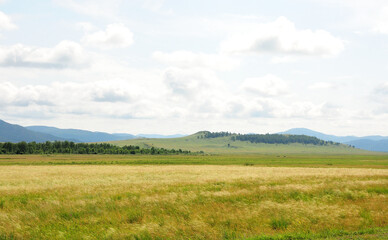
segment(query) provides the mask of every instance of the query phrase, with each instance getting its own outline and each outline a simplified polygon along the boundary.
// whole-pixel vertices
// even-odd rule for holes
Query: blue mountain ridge
[[[66,139],[60,137],[51,135],[46,133],[41,133],[32,131],[25,128],[19,125],[7,123],[7,122],[0,120],[0,142],[12,142],[14,143],[24,141],[29,142],[33,142],[33,141],[37,142],[56,141],[62,141]]]
[[[130,134],[111,134],[103,132],[96,132],[84,130],[74,129],[62,129],[53,127],[41,126],[29,126],[25,128],[36,132],[48,134],[69,140],[69,141],[80,142],[101,142],[108,141],[125,140],[134,138],[134,136]]]
[[[374,135],[361,137],[353,136],[338,136],[325,134],[305,128],[295,128],[282,132],[278,134],[285,134],[300,135],[313,136],[326,141],[330,141],[342,143],[354,146],[358,148],[371,151],[375,151],[388,152],[388,137],[384,136]]]
[[[179,134],[171,135],[149,134],[141,134],[135,135],[124,133],[111,133],[113,134],[102,132],[96,132],[84,130],[74,129],[62,129],[53,127],[41,126],[28,126],[27,129],[37,132],[49,134],[66,139],[70,141],[79,142],[98,142],[111,141],[126,140],[136,138],[173,138],[186,136]]]

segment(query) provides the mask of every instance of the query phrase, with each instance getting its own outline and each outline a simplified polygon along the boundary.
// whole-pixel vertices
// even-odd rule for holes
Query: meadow
[[[388,239],[388,155],[318,155],[314,154],[278,155],[263,154],[221,155],[163,156],[117,155],[0,155],[0,239]]]
[[[195,134],[184,137],[164,139],[148,138],[141,138],[118,141],[111,141],[110,143],[119,146],[132,145],[139,146],[142,148],[148,148],[153,147],[171,149],[182,149],[194,152],[202,151],[208,154],[276,154],[280,153],[285,154],[330,154],[330,155],[334,154],[367,155],[371,154],[376,155],[377,153],[359,149],[353,148],[347,145],[342,144],[336,145],[319,145],[295,143],[289,144],[276,144],[254,143],[243,141],[232,141],[230,136],[228,137],[206,138],[200,138],[202,134],[200,132]]]
[[[123,155],[85,154],[81,155],[67,154],[37,155],[0,155],[0,165],[84,165],[149,165],[147,164],[156,165],[242,165],[246,166],[297,167],[316,167],[325,168],[329,167],[364,168],[388,168],[388,154],[377,153],[360,155],[354,154],[301,154],[303,153],[292,154],[280,152],[276,154],[206,154],[180,155]]]

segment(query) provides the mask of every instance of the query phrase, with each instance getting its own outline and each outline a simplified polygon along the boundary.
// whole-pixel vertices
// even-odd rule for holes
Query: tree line
[[[274,134],[249,134],[245,135],[237,135],[232,137],[232,140],[247,141],[254,143],[280,144],[300,143],[304,144],[323,145],[334,144],[333,142],[329,142],[319,139],[315,137],[303,135],[294,135]]]
[[[132,146],[132,145],[120,147],[118,146],[106,143],[76,143],[69,141],[58,141],[52,142],[48,141],[44,143],[29,142],[29,143],[24,142],[14,143],[8,142],[0,143],[0,154],[57,154],[55,153],[64,154],[150,154],[152,155],[157,154],[161,154],[165,155],[170,154],[189,154],[192,152],[187,150],[177,149],[179,150],[152,147],[148,148],[141,148],[138,146]]]
[[[224,137],[234,135],[233,133],[229,132],[213,132],[206,131],[202,132],[205,134],[203,136],[206,138],[213,138]]]
[[[203,136],[206,138],[210,138],[225,137],[230,136],[231,141],[248,141],[252,143],[257,143],[278,144],[282,144],[299,143],[303,144],[324,145],[338,145],[340,144],[330,141],[326,141],[319,139],[315,137],[304,135],[297,135],[275,134],[239,134],[227,132],[203,132]]]

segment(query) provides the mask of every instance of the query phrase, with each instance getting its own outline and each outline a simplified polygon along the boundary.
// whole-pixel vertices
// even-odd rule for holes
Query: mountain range
[[[124,133],[114,133],[96,132],[84,130],[74,129],[62,129],[53,127],[41,126],[33,126],[21,127],[23,126],[8,123],[0,119],[0,142],[18,142],[22,141],[31,142],[59,141],[88,142],[102,142],[109,141],[126,140],[136,138],[173,138],[185,136],[180,134],[171,135],[149,134],[141,134],[135,135]]]
[[[371,151],[375,151],[388,152],[388,137],[384,136],[374,135],[361,137],[353,136],[340,136],[330,135],[304,128],[294,128],[284,132],[280,132],[279,134],[285,134],[300,135],[313,136],[326,141],[330,141],[342,143],[354,146],[358,148]]]
[[[75,129],[62,129],[53,127],[41,126],[33,126],[23,127],[19,125],[11,124],[4,121],[0,120],[0,142],[17,142],[24,141],[28,142],[63,141],[65,140],[77,142],[100,142],[126,140],[137,138],[176,138],[186,136],[180,134],[170,135],[148,134],[141,134],[135,135],[124,133],[113,133],[97,132]],[[354,146],[361,149],[372,151],[388,152],[388,136],[379,136],[377,135],[360,137],[354,136],[340,136],[330,135],[304,128],[294,128],[278,134],[302,135],[313,136],[326,141],[330,141],[342,143]]]
[[[70,141],[79,142],[103,142],[110,141],[125,140],[137,138],[173,138],[185,136],[185,135],[176,134],[174,135],[147,134],[141,134],[135,135],[124,133],[116,133],[94,132],[85,130],[73,129],[62,129],[53,127],[41,126],[27,126],[26,129],[36,132],[43,133],[59,137]]]
[[[123,140],[132,139],[136,137],[136,136],[129,134],[113,134],[102,132],[95,132],[83,130],[75,129],[61,129],[53,127],[41,126],[29,126],[25,128],[31,131],[47,134],[65,139],[70,141],[79,142],[103,142],[108,141]]]
[[[28,129],[21,126],[20,125],[10,124],[4,121],[0,120],[0,142],[18,142],[23,141],[30,142],[34,141],[36,142],[55,141],[59,141],[64,140],[66,139],[60,137],[51,135],[46,133],[42,133],[29,130]]]

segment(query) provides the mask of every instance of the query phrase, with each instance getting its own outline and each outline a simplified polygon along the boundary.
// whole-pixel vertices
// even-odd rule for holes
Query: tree
[[[23,142],[19,142],[17,145],[17,154],[23,154],[27,153],[28,146],[26,142],[24,140]]]

